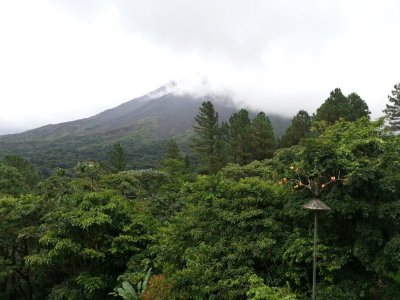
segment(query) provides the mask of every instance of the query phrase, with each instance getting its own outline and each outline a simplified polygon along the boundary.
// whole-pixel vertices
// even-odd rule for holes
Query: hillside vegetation
[[[52,170],[57,167],[66,168],[73,168],[79,161],[100,161],[105,159],[105,153],[110,150],[115,143],[120,143],[128,150],[128,168],[135,169],[156,167],[164,150],[166,142],[172,138],[178,141],[184,152],[191,153],[190,149],[187,144],[189,137],[193,135],[194,119],[202,102],[211,100],[219,114],[221,121],[226,121],[231,115],[239,110],[229,97],[221,95],[213,95],[198,97],[187,94],[179,95],[167,91],[168,85],[139,98],[127,102],[89,118],[63,123],[45,126],[18,134],[0,136],[0,155],[13,154],[19,154],[29,159],[46,177],[50,175]],[[269,116],[276,135],[280,136],[289,125],[290,119],[273,114]],[[249,111],[252,117],[259,112]]]

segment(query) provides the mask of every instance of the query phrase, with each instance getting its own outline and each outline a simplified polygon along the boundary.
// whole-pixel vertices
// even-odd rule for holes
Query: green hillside
[[[0,156],[7,154],[19,154],[29,159],[47,177],[55,167],[71,168],[81,161],[102,161],[112,145],[118,142],[127,150],[129,168],[136,169],[154,167],[158,164],[164,151],[166,141],[172,138],[177,139],[183,151],[189,151],[187,144],[188,137],[193,135],[194,119],[203,101],[212,101],[220,117],[220,121],[226,121],[238,109],[229,97],[213,95],[202,97],[196,97],[189,95],[176,95],[172,93],[164,93],[166,88],[161,88],[151,93],[127,102],[89,118],[58,124],[45,126],[18,134],[0,136]],[[281,136],[290,123],[290,119],[276,115],[269,115],[270,119],[277,136]],[[258,112],[250,111],[250,115],[254,116]]]

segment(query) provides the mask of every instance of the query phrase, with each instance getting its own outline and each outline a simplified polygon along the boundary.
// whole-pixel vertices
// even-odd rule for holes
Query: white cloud
[[[270,111],[292,115],[302,108],[312,113],[328,96],[332,89],[340,86],[345,94],[356,92],[367,102],[375,117],[380,115],[392,86],[399,81],[400,25],[400,2],[394,0],[372,1],[307,0],[303,1],[287,0],[277,1],[255,0],[190,1],[182,0],[113,1],[47,0],[27,1],[4,1],[0,3],[0,37],[2,44],[0,51],[0,96],[2,107],[0,111],[0,133],[31,128],[50,123],[56,123],[89,116],[155,89],[170,80],[183,78],[185,89],[202,90],[204,86],[191,78],[207,77],[207,89],[219,92],[230,92],[239,100],[246,100],[251,106]]]

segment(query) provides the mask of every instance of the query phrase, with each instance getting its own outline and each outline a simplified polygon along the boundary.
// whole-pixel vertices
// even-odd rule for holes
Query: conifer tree
[[[218,160],[222,167],[226,166],[226,165],[229,161],[228,153],[228,149],[227,149],[229,141],[229,126],[227,122],[222,122],[219,128],[218,133],[216,147],[217,154],[218,156]]]
[[[347,96],[347,97],[349,104],[349,110],[348,115],[345,119],[353,122],[362,117],[367,117],[370,113],[368,106],[364,100],[356,93],[352,93]]]
[[[276,147],[276,142],[272,126],[268,116],[266,116],[264,112],[261,112],[252,120],[251,125],[250,133],[252,152],[252,159],[260,161],[267,158],[272,158]]]
[[[329,124],[333,124],[341,118],[352,122],[362,117],[367,117],[370,113],[367,105],[361,97],[355,93],[353,93],[346,97],[339,88],[337,88],[331,92],[329,97],[325,101],[317,110],[315,117],[315,121],[325,121]]]
[[[301,109],[292,120],[290,127],[286,130],[279,143],[279,147],[289,147],[298,144],[301,139],[310,135],[311,118],[307,112]]]
[[[400,130],[400,83],[399,83],[394,86],[394,88],[391,93],[392,94],[388,96],[389,101],[393,104],[387,104],[385,109],[383,111],[386,115],[393,130],[398,131]]]
[[[242,108],[238,113],[235,113],[230,117],[228,125],[229,129],[228,152],[230,158],[230,162],[236,163],[242,165],[249,163],[251,160],[251,149],[250,124],[251,124],[248,111]]]
[[[175,140],[173,139],[171,139],[167,142],[166,149],[165,159],[173,159],[177,160],[181,159],[180,151],[178,146]]]
[[[199,112],[195,118],[197,125],[193,126],[195,132],[197,136],[191,139],[191,148],[200,155],[203,163],[205,171],[209,173],[215,173],[222,167],[222,163],[219,158],[220,156],[218,146],[217,146],[220,133],[220,128],[218,122],[218,114],[215,110],[213,105],[210,101],[202,102],[202,105],[199,110]]]
[[[115,145],[114,143],[112,150],[107,153],[107,160],[108,164],[113,172],[119,172],[125,170],[127,164],[127,160],[126,153],[124,149],[120,143],[116,143]]]

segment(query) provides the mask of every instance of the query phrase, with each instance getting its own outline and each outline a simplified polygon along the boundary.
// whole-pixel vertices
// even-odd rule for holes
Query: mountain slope
[[[50,169],[57,167],[70,167],[80,161],[104,159],[106,153],[114,143],[121,142],[129,153],[130,168],[140,168],[154,166],[162,153],[166,138],[180,136],[179,140],[184,142],[193,131],[194,119],[202,102],[212,100],[221,120],[226,120],[238,109],[229,97],[214,95],[199,97],[187,94],[177,94],[170,92],[171,86],[164,86],[159,89],[144,96],[132,100],[88,118],[58,124],[48,125],[18,134],[0,136],[0,155],[11,153],[21,154],[29,159],[48,175]],[[278,136],[289,126],[290,120],[276,115],[269,116]],[[252,116],[256,114],[255,110],[250,112]]]

